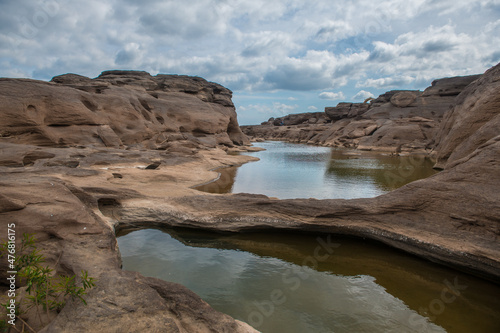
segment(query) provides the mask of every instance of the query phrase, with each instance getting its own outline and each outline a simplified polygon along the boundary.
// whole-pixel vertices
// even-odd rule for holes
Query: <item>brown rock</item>
[[[345,118],[354,118],[360,116],[369,110],[370,104],[366,103],[340,103],[335,107],[326,107],[325,110],[326,115],[332,120],[335,121]]]
[[[468,84],[476,80],[478,75],[464,77],[448,78],[434,81],[432,86],[423,93],[418,91],[393,90],[383,94],[367,103],[340,103],[335,107],[325,107],[325,114],[334,122],[325,126],[315,126],[311,123],[306,127],[301,127],[300,131],[293,127],[297,124],[293,122],[283,123],[288,126],[286,130],[263,126],[248,126],[241,128],[245,133],[255,138],[274,139],[286,140],[292,142],[302,142],[330,146],[336,146],[393,152],[428,153],[434,147],[437,130],[444,115],[451,107],[455,100],[455,96]],[[285,117],[273,120],[275,125],[280,124]],[[367,122],[371,126],[370,130],[366,130]]]
[[[391,97],[390,101],[392,105],[403,108],[406,107],[410,106],[416,100],[417,96],[415,93],[407,91],[403,92],[401,92],[397,93]]]
[[[437,144],[435,151],[437,151],[437,168],[446,168],[447,165],[455,163],[469,155],[484,144],[499,135],[500,121],[500,96],[498,93],[500,86],[500,64],[488,70],[488,71],[481,77],[468,86],[457,98],[456,105],[446,115],[439,133],[436,140]]]
[[[472,75],[468,76],[456,77],[439,79],[432,82],[431,87],[429,87],[423,92],[423,96],[439,95],[440,96],[456,96],[462,92],[466,87],[474,81],[478,79],[482,75]]]
[[[94,80],[73,74],[62,75],[54,78],[51,83],[33,80],[13,79],[0,79],[0,116],[2,120],[0,127],[1,141],[34,144],[48,146],[89,145],[115,147],[122,145],[140,144],[150,146],[155,144],[156,137],[162,133],[189,133],[200,139],[199,145],[204,146],[202,138],[219,137],[218,142],[225,145],[244,145],[250,143],[238,126],[235,109],[231,101],[231,91],[217,84],[208,82],[201,78],[171,75],[158,75],[154,77],[145,72],[123,71],[107,71]]]
[[[500,152],[498,92],[499,70],[497,66],[466,88],[446,117],[438,136],[436,152],[444,170],[433,177],[409,184],[390,193],[371,199],[341,200],[274,200],[261,195],[217,195],[201,194],[189,188],[215,178],[217,173],[208,170],[227,165],[235,165],[248,161],[251,157],[227,155],[220,149],[201,149],[214,142],[235,143],[239,134],[224,92],[216,93],[217,85],[203,91],[205,83],[197,78],[153,77],[143,72],[108,72],[93,80],[75,76],[58,77],[53,84],[30,80],[0,80],[1,115],[6,120],[0,124],[0,214],[21,232],[36,233],[39,248],[57,274],[74,275],[84,269],[97,279],[97,285],[86,297],[88,306],[69,300],[60,313],[51,312],[51,323],[40,324],[35,314],[25,313],[25,319],[39,332],[171,331],[176,332],[256,332],[247,325],[214,310],[184,287],[122,270],[114,232],[123,227],[152,225],[177,226],[222,231],[268,230],[336,233],[370,238],[437,262],[453,266],[498,282],[500,278],[499,216]],[[394,107],[388,99],[382,106],[373,106],[358,119],[344,118],[331,124],[301,123],[297,125],[249,127],[246,131],[288,139],[330,144],[380,147],[397,143],[416,146],[432,140],[440,115],[432,115],[453,97],[432,94],[423,98],[419,96],[407,107]],[[74,124],[65,119],[62,110],[52,111],[52,106],[67,105]],[[393,169],[386,175],[393,180],[406,175]],[[121,106],[124,114],[113,124],[113,116]],[[24,83],[27,96],[17,95]],[[58,120],[52,126],[46,125],[45,119]],[[6,269],[0,269],[0,279],[5,280]],[[18,120],[9,106],[19,113]],[[152,163],[156,170],[145,169]],[[100,135],[96,128],[105,130]]]

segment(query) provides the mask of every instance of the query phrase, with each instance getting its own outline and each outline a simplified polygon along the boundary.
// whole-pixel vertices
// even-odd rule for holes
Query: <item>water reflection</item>
[[[386,154],[367,152],[360,152],[332,149],[331,155],[325,175],[328,181],[355,183],[374,183],[381,191],[390,191],[414,181],[431,176],[437,172],[432,168],[434,163],[427,157],[418,155],[406,156],[393,156]]]
[[[365,152],[272,141],[255,144],[267,150],[259,152],[248,153],[261,159],[257,162],[252,162],[239,167],[219,169],[220,176],[217,181],[197,187],[196,189],[212,193],[248,193],[263,194],[281,199],[296,198],[305,198],[330,199],[341,198],[346,199],[378,196],[410,182],[427,177],[435,173],[432,167],[433,163],[428,159],[419,156],[403,157],[385,155],[380,153]]]
[[[137,270],[146,275],[181,283],[194,291],[216,309],[251,324],[263,332],[448,332],[452,333],[473,332],[497,332],[499,328],[500,302],[496,295],[500,294],[500,288],[483,280],[437,265],[371,241],[330,236],[312,236],[281,234],[252,234],[224,235],[182,230],[167,230],[170,234],[157,230],[148,229],[130,233],[118,238],[125,269]]]
[[[234,167],[229,167],[217,169],[220,174],[218,180],[214,181],[195,187],[197,190],[210,193],[232,193],[232,191],[238,168],[240,167],[232,166]]]

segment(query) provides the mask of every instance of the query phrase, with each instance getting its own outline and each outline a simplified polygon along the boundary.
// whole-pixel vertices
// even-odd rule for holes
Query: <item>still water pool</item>
[[[433,163],[429,159],[422,156],[409,156],[405,157],[391,156],[387,154],[296,144],[277,141],[271,141],[254,144],[267,150],[245,154],[260,158],[260,161],[248,163],[238,167],[218,169],[221,177],[216,181],[195,188],[199,190],[212,193],[248,193],[263,194],[281,199],[300,198],[335,199],[340,198],[345,199],[374,197],[385,193],[413,181],[431,176],[437,172],[432,169]]]
[[[500,332],[500,287],[469,275],[415,257],[371,241],[324,235],[260,234],[224,235],[182,230],[167,230],[145,229],[121,234],[118,241],[123,261],[123,269],[138,271],[145,275],[183,284],[195,292],[214,308],[250,324],[262,332],[312,333],[329,332],[438,332],[465,333]]]
[[[137,231],[123,231],[118,238],[124,269],[138,271],[145,275],[183,284],[198,294],[214,308],[250,324],[262,332],[312,333],[331,332],[439,332],[462,333],[500,332],[500,286],[404,253],[371,241],[327,235],[317,236],[273,233],[225,235],[182,230],[167,230],[145,229]],[[197,189],[218,193],[242,192],[263,194],[280,198],[349,198],[372,197],[382,194],[408,183],[434,174],[431,161],[421,157],[395,157],[381,154],[275,142],[264,142],[257,145],[268,150],[249,154],[259,157],[261,161],[249,163],[237,168],[222,168],[220,179]]]

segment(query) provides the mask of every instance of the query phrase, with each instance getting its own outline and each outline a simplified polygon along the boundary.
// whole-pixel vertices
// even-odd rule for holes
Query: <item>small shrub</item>
[[[84,298],[88,290],[95,286],[95,282],[94,278],[88,276],[88,271],[82,271],[80,275],[81,282],[81,286],[77,285],[75,275],[71,276],[52,276],[53,270],[48,266],[43,266],[45,259],[35,245],[35,239],[33,235],[24,233],[20,247],[16,250],[15,269],[18,273],[18,277],[25,280],[27,296],[22,301],[28,311],[34,307],[41,323],[45,322],[41,317],[46,315],[49,320],[49,311],[54,310],[58,312],[64,307],[66,301],[70,296],[73,300],[78,299],[86,305],[87,304]],[[3,257],[8,248],[8,241],[1,245],[0,257]],[[11,327],[4,321],[0,321],[0,332],[4,332],[6,327]],[[16,317],[25,323],[17,311]],[[42,309],[45,315],[42,315]]]

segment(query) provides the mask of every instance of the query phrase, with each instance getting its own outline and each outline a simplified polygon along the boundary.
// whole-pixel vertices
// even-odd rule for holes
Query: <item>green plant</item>
[[[95,282],[94,278],[88,276],[88,271],[82,271],[80,276],[81,286],[77,285],[75,275],[71,276],[52,276],[53,270],[48,266],[43,266],[45,259],[35,245],[35,239],[33,235],[24,233],[21,244],[17,252],[14,266],[19,276],[25,281],[27,294],[26,299],[28,304],[26,304],[26,312],[34,307],[41,323],[43,323],[41,308],[45,312],[48,319],[50,310],[60,311],[63,308],[68,297],[79,300],[85,304],[87,304],[84,298],[88,290],[95,286]],[[1,245],[1,257],[8,248],[8,241]],[[19,318],[20,314],[15,314]],[[0,329],[2,327],[0,321]]]
[[[5,333],[3,332],[8,332],[8,331],[10,327],[10,325],[8,325],[6,320],[0,320],[0,332]]]

